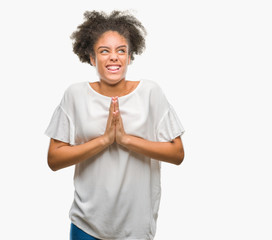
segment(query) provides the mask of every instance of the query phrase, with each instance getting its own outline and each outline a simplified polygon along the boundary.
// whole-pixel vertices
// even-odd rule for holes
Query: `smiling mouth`
[[[105,67],[111,72],[116,72],[122,67],[119,65],[109,65]]]

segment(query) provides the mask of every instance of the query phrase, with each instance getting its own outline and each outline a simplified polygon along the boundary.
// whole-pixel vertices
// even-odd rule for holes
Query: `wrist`
[[[105,135],[103,135],[100,137],[101,141],[101,145],[105,147],[105,148],[109,146],[110,145],[111,145],[110,139]]]
[[[122,144],[122,146],[127,148],[128,147],[131,140],[131,136],[127,134],[125,134],[122,138],[120,144],[121,146]]]

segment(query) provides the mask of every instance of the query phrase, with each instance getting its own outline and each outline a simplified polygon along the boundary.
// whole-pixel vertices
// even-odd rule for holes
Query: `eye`
[[[104,49],[99,52],[103,54],[104,53],[108,53],[108,50]]]
[[[126,52],[125,49],[120,49],[119,48],[118,53],[125,53]]]

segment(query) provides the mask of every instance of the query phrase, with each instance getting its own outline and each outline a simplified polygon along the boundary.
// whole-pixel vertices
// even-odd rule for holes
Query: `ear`
[[[92,66],[96,66],[96,62],[94,57],[90,54],[90,61],[92,65]]]

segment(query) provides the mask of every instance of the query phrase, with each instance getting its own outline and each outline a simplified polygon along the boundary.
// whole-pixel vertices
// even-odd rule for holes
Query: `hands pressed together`
[[[105,132],[104,132],[103,136],[93,139],[83,144],[72,146],[67,143],[53,139],[51,139],[48,154],[48,163],[51,169],[55,171],[59,169],[73,165],[83,161],[95,155],[103,150],[108,146],[115,142],[132,151],[149,157],[155,159],[179,165],[183,161],[184,155],[183,146],[180,137],[175,138],[170,142],[155,142],[134,136],[126,134],[124,129],[122,120],[119,109],[118,97],[113,97],[110,105],[108,118]]]
[[[83,144],[72,146],[67,143],[53,139],[51,138],[48,155],[48,163],[51,169],[55,171],[59,169],[73,165],[83,161],[95,155],[103,150],[108,146],[116,142],[129,150],[149,157],[155,159],[179,165],[183,161],[184,155],[183,146],[180,137],[175,138],[170,142],[157,142],[151,141],[138,137],[126,134],[124,129],[122,120],[119,109],[118,97],[113,97],[110,105],[108,118],[105,132],[104,132],[103,136],[93,139]]]
[[[118,97],[112,97],[112,99],[109,110],[109,115],[108,117],[106,129],[104,135],[109,145],[110,145],[115,142],[116,142],[121,145],[125,144],[126,138],[129,136],[125,133],[124,129],[122,119],[120,114],[119,107]]]

